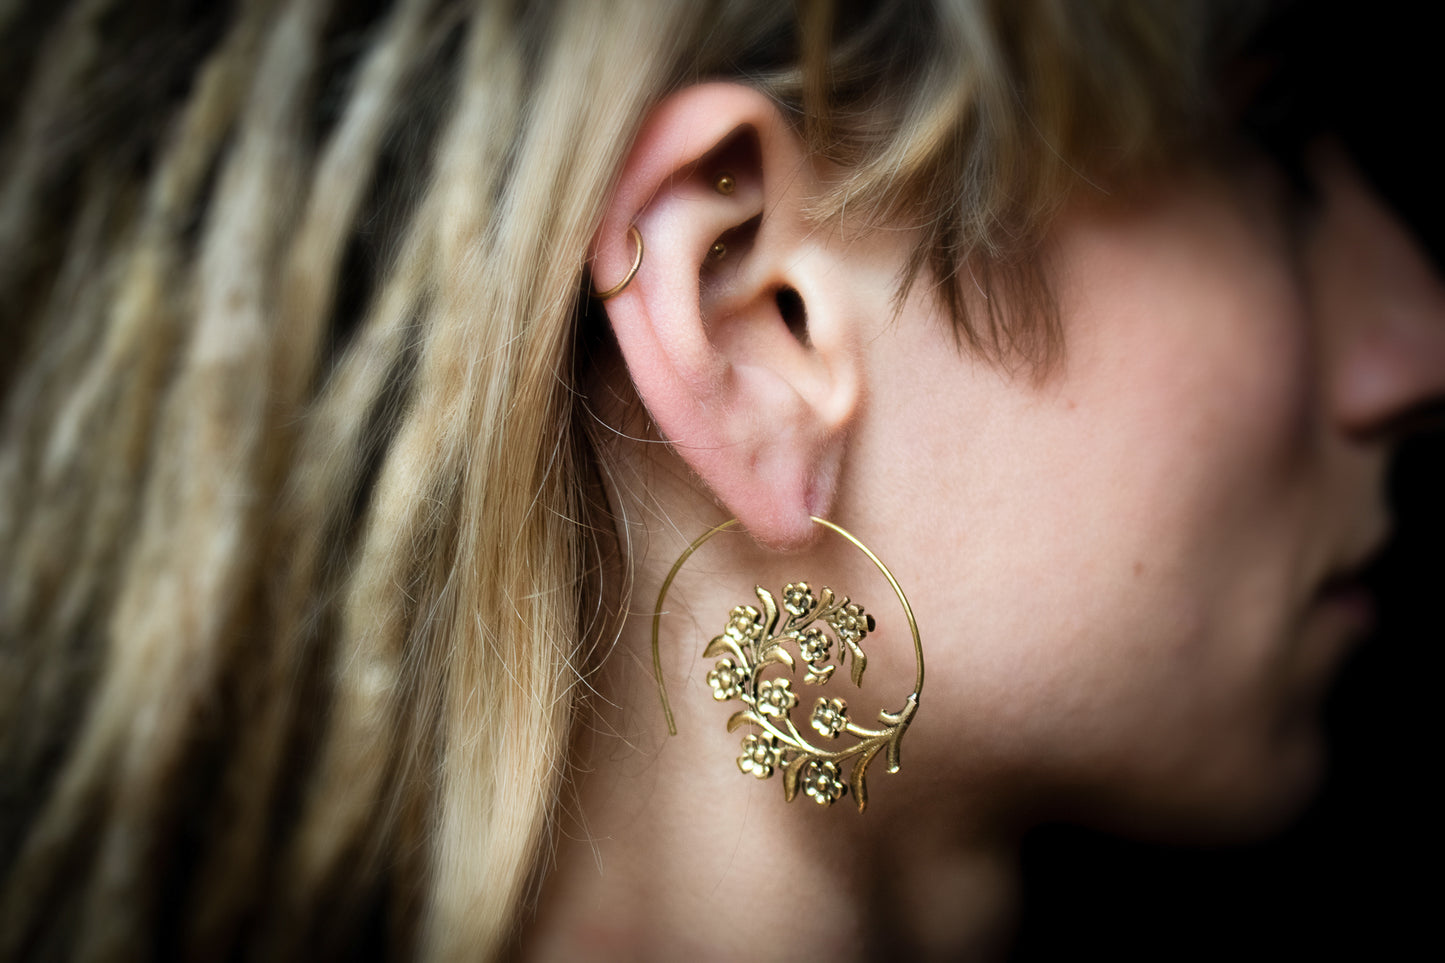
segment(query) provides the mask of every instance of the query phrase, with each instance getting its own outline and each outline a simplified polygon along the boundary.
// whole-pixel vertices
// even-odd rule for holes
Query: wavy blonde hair
[[[648,108],[687,82],[721,77],[761,87],[782,105],[810,146],[848,170],[816,210],[910,219],[924,229],[903,287],[926,277],[955,311],[962,341],[978,350],[1045,356],[1058,341],[1048,311],[965,317],[959,265],[979,265],[989,286],[1038,291],[1027,256],[1057,203],[1088,176],[1110,176],[1166,157],[1207,118],[1205,22],[1194,5],[984,0],[866,4],[408,0],[331,8],[324,0],[243,0],[218,11],[206,5],[79,0],[62,5],[0,4],[0,108],[11,114],[0,147],[0,376],[5,402],[0,467],[0,790],[0,955],[96,958],[399,954],[448,959],[504,953],[538,875],[586,688],[626,591],[598,448],[579,388],[581,334],[606,329],[587,301],[587,252],[613,178]]]

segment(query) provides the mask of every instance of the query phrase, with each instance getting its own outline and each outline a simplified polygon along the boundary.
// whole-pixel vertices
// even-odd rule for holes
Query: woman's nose
[[[1428,255],[1337,148],[1318,155],[1315,166],[1323,206],[1310,255],[1316,309],[1324,318],[1328,388],[1332,413],[1341,428],[1354,436],[1376,436],[1397,432],[1421,411],[1445,401],[1445,284]]]

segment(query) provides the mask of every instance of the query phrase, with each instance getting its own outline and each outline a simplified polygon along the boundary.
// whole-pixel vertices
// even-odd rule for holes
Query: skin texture
[[[1043,250],[1065,329],[1065,363],[1042,380],[963,353],[925,283],[895,312],[891,297],[910,239],[906,231],[811,226],[803,213],[816,170],[763,99],[737,87],[686,90],[663,106],[640,138],[597,242],[596,275],[621,276],[631,258],[626,225],[639,224],[650,253],[634,284],[607,305],[620,353],[593,372],[598,411],[618,431],[611,483],[638,578],[634,614],[598,678],[597,720],[580,747],[576,801],[527,951],[536,956],[679,957],[870,955],[886,945],[926,956],[996,955],[1006,943],[1017,835],[1044,815],[1083,819],[1147,835],[1235,836],[1273,825],[1297,806],[1319,773],[1318,701],[1344,651],[1368,624],[1367,606],[1346,587],[1388,533],[1380,482],[1398,421],[1445,391],[1445,287],[1399,225],[1339,155],[1324,148],[1311,162],[1319,198],[1303,210],[1265,163],[1245,158],[1075,200],[1060,216]],[[924,635],[928,682],[896,776],[874,764],[868,813],[783,800],[779,779],[757,780],[736,771],[739,738],[708,691],[702,648],[758,583],[774,590],[802,578],[849,592],[880,619],[862,692],[839,680],[817,693],[846,696],[862,715],[897,707],[912,686],[913,658],[891,595],[862,557],[806,521],[815,512],[854,530],[889,564],[909,594]],[[668,600],[662,657],[680,734],[667,738],[650,671],[650,601],[673,559],[694,535],[727,515],[742,516],[753,537],[722,537],[688,564]],[[726,198],[707,188],[720,150],[739,186]],[[705,259],[713,241],[762,213],[761,225],[731,239],[723,263]],[[807,328],[780,311],[779,287],[799,293]],[[757,151],[728,147],[743,129]]]

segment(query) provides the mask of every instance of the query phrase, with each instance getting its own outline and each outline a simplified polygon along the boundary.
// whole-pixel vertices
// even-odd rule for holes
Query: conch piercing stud
[[[733,194],[736,187],[736,182],[734,176],[729,172],[720,172],[715,177],[713,186],[718,193],[724,195],[729,195]]]
[[[722,633],[710,640],[703,657],[717,660],[706,678],[716,701],[739,700],[743,707],[728,719],[729,732],[748,724],[756,728],[743,738],[737,764],[741,772],[765,780],[781,769],[785,801],[793,801],[799,789],[822,806],[831,806],[851,788],[860,813],[867,804],[866,770],[878,752],[886,750],[889,773],[899,771],[901,740],[917,709],[925,673],[919,632],[910,605],[895,578],[881,560],[849,531],[814,515],[812,521],[837,533],[866,555],[893,588],[908,623],[915,649],[916,673],[914,689],[898,712],[880,711],[876,730],[856,724],[844,699],[817,697],[808,720],[813,730],[830,744],[845,734],[854,741],[834,750],[814,743],[798,729],[790,715],[800,699],[789,678],[778,672],[762,679],[769,668],[780,665],[796,675],[798,660],[804,664],[803,684],[825,686],[845,660],[849,662],[852,685],[860,687],[868,659],[861,644],[877,623],[859,604],[824,587],[816,593],[808,582],[791,582],[782,590],[782,602],[760,585],[754,589],[760,607],[749,604],[734,606]],[[655,675],[670,734],[677,734],[661,673],[659,627],[667,592],[686,560],[713,536],[739,524],[732,518],[695,539],[676,561],[662,584],[652,622],[652,650]],[[840,767],[850,759],[852,767],[846,782]]]
[[[708,255],[711,260],[720,260],[726,256],[727,252],[727,246],[721,241],[717,241],[710,247]]]
[[[606,301],[624,291],[635,277],[642,263],[644,251],[643,239],[637,227],[633,224],[629,229],[629,235],[635,244],[635,252],[633,262],[625,277],[618,283],[605,291],[599,292],[594,292],[594,297],[601,301]]]

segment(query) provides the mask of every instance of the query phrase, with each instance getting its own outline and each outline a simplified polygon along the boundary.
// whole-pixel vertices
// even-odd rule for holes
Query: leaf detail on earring
[[[886,747],[891,771],[896,771],[900,743],[917,703],[911,698],[899,713],[879,712],[880,729],[867,729],[853,722],[844,699],[817,698],[811,709],[810,726],[830,742],[846,734],[855,741],[836,749],[826,749],[809,742],[790,717],[800,700],[789,679],[778,675],[762,678],[763,671],[778,664],[795,673],[798,658],[805,664],[804,684],[826,686],[841,663],[851,661],[851,682],[859,688],[868,662],[862,644],[876,626],[874,618],[859,605],[825,587],[815,594],[808,582],[794,582],[783,588],[781,608],[773,594],[758,585],[755,590],[760,606],[735,606],[722,633],[711,640],[703,656],[718,660],[706,677],[715,700],[740,700],[744,707],[728,719],[729,732],[750,724],[763,730],[745,735],[737,762],[741,772],[765,780],[782,769],[785,800],[792,802],[799,790],[822,806],[830,806],[852,789],[860,813],[867,806],[866,771],[875,756]],[[851,760],[852,769],[845,783],[841,766]],[[797,649],[796,660],[789,646]]]

